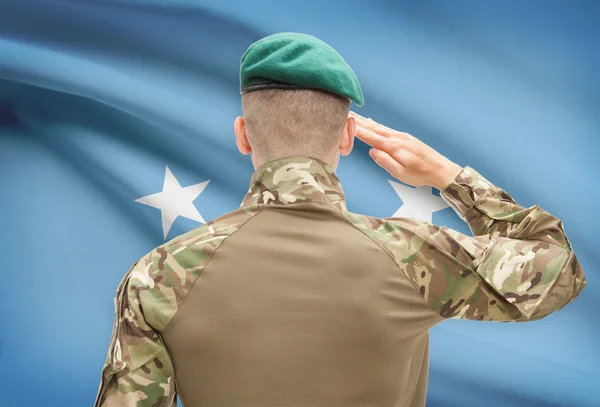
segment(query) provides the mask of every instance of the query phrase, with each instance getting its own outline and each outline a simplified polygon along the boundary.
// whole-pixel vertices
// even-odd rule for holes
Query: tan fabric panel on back
[[[185,298],[180,308],[162,334],[174,363],[178,390],[184,407],[225,406],[263,407],[278,406],[298,407],[305,406],[368,407],[425,405],[429,337],[428,330],[440,320],[402,273],[398,266],[380,247],[325,202],[304,202],[284,205],[269,205],[221,244]]]

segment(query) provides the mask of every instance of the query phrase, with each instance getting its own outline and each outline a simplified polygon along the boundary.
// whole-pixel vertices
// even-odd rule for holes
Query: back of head
[[[364,102],[363,93],[355,73],[338,52],[328,44],[316,37],[307,34],[290,32],[280,32],[265,37],[251,44],[242,56],[240,63],[240,89],[247,141],[263,162],[282,157],[301,155],[323,158],[331,154],[342,137],[352,101],[361,107]]]
[[[322,159],[336,148],[342,134],[350,108],[350,101],[346,98],[327,91],[316,89],[285,89],[269,88],[242,94],[242,108],[246,124],[246,129],[248,140],[255,152],[265,161],[286,156],[304,155]]]

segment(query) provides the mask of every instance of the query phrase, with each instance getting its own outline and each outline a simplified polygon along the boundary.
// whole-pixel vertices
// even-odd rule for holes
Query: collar
[[[346,210],[345,196],[339,179],[330,165],[317,158],[305,156],[291,156],[268,161],[255,170],[251,178],[249,190],[243,199],[240,207],[259,204],[287,204],[308,201],[326,202],[341,210]]]

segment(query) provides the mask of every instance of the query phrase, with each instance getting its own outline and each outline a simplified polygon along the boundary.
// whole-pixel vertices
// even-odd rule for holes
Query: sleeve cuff
[[[483,176],[470,166],[465,166],[459,174],[440,192],[440,196],[460,217],[464,219],[466,214],[477,202],[484,193],[492,187],[492,184]]]

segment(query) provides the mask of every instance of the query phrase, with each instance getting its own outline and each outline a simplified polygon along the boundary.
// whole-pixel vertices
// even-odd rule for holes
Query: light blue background
[[[525,206],[538,205],[561,218],[588,279],[588,286],[575,302],[541,321],[517,324],[447,321],[433,329],[428,406],[600,406],[600,331],[598,267],[600,150],[600,2],[590,1],[231,1],[152,1],[82,0],[78,1],[4,0],[0,2],[0,253],[2,260],[0,294],[5,304],[0,321],[0,406],[88,406],[93,404],[111,333],[115,287],[132,262],[163,242],[160,211],[133,201],[161,190],[167,164],[183,186],[211,180],[194,203],[206,221],[238,208],[253,170],[249,157],[238,153],[232,132],[234,118],[241,113],[238,74],[240,56],[250,44],[265,35],[280,31],[297,31],[315,35],[334,46],[355,70],[363,87],[366,104],[355,111],[418,137],[461,165],[471,165]],[[391,216],[402,203],[387,181],[392,178],[368,158],[368,146],[358,140],[351,156],[343,157],[338,169],[350,210],[383,217]],[[468,227],[449,208],[434,214],[433,221],[469,233]],[[167,239],[200,225],[194,221],[178,218]]]

